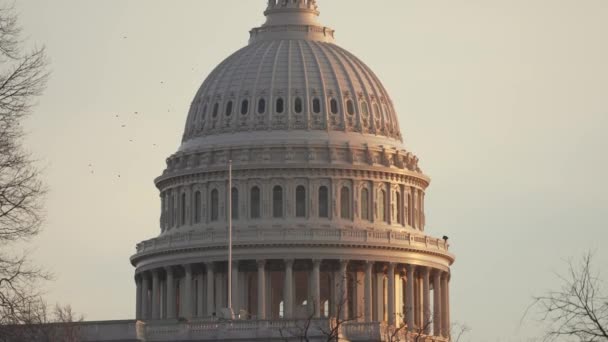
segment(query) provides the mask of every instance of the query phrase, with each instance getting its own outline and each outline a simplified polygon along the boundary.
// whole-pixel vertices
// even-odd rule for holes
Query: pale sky
[[[336,30],[338,44],[354,53],[374,70],[386,86],[396,106],[407,148],[419,156],[423,170],[433,179],[427,194],[428,233],[437,237],[448,235],[457,258],[452,270],[452,321],[465,322],[473,329],[465,341],[536,341],[541,333],[535,321],[519,322],[533,295],[558,286],[554,272],[566,271],[565,260],[595,249],[598,269],[608,265],[606,210],[608,189],[608,1],[600,0],[319,0],[322,22]],[[28,124],[28,146],[41,161],[50,190],[44,233],[33,242],[35,260],[55,273],[57,279],[48,285],[48,301],[71,305],[88,320],[133,319],[135,302],[134,270],[129,262],[136,243],[159,234],[160,203],[153,179],[162,173],[165,159],[179,146],[189,104],[200,84],[218,63],[247,42],[249,29],[262,23],[266,0],[217,1],[213,0],[16,0],[29,43],[47,46],[53,73],[47,89]]]

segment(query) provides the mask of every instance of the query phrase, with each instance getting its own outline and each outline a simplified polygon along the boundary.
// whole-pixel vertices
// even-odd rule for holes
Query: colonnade
[[[233,310],[239,319],[271,320],[339,317],[345,319],[366,322],[387,322],[392,325],[406,324],[409,331],[422,331],[428,335],[448,337],[450,329],[449,302],[449,273],[443,270],[410,264],[353,260],[303,260],[286,259],[282,260],[249,260],[235,261],[232,268],[232,296]],[[137,297],[136,317],[142,320],[184,319],[188,320],[214,318],[227,306],[227,262],[208,262],[164,267],[140,272],[136,276]]]

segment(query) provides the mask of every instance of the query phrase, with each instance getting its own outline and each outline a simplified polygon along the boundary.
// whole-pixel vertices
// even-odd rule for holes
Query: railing
[[[324,340],[325,334],[335,322],[327,319],[316,319],[311,321],[301,320],[274,320],[254,321],[174,322],[159,322],[139,323],[137,333],[137,339],[147,341],[164,341],[168,339],[184,341],[211,341],[227,339],[248,341],[255,339],[259,340],[270,339],[297,339],[305,334],[311,341]],[[367,323],[355,322],[342,323],[339,329],[340,336],[348,341],[357,342],[411,342],[415,341],[424,342],[448,342],[448,338],[415,334],[402,329],[397,329],[384,323],[373,322]],[[302,328],[310,323],[308,330]]]
[[[356,230],[333,228],[298,228],[294,229],[282,228],[279,229],[251,229],[235,230],[233,234],[233,242],[236,246],[248,244],[296,243],[300,242],[329,243],[359,243],[369,245],[377,245],[401,247],[411,247],[447,253],[450,245],[444,240],[402,232]],[[227,241],[227,233],[223,231],[196,232],[192,231],[183,233],[177,233],[152,239],[139,243],[136,248],[137,253],[141,253],[181,247],[225,246]]]

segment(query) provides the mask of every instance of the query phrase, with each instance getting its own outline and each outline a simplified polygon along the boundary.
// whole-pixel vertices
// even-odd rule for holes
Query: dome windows
[[[211,216],[211,221],[218,221],[219,217],[219,193],[217,189],[213,189],[211,193],[211,213],[210,218]]]
[[[366,101],[362,101],[361,104],[361,109],[363,116],[367,117],[369,114],[369,109],[368,105]]]
[[[215,103],[213,107],[213,112],[212,114],[213,118],[216,118],[219,112],[219,103]]]
[[[275,108],[276,113],[279,114],[283,114],[285,109],[284,102],[283,98],[277,98]]]
[[[247,115],[249,111],[249,100],[247,99],[243,99],[241,103],[241,115]]]
[[[329,218],[329,196],[328,187],[324,186],[319,187],[318,196],[318,213],[319,217],[324,218]]]
[[[312,102],[313,112],[315,114],[319,114],[321,111],[321,102],[319,98],[314,98]]]
[[[361,191],[361,201],[360,199],[361,207],[361,218],[364,220],[369,220],[369,192],[367,188],[363,188]]]
[[[283,216],[283,188],[280,186],[275,186],[273,189],[273,196],[272,194],[273,202],[273,217],[276,218],[282,218]]]
[[[229,101],[226,106],[225,111],[225,116],[230,117],[232,115],[233,107],[233,102],[231,101]]]
[[[354,115],[355,111],[354,103],[351,99],[347,99],[349,100],[346,100],[346,104],[347,110],[348,115]]]
[[[294,102],[294,110],[296,114],[301,114],[303,110],[303,103],[301,98],[297,97]]]
[[[258,103],[257,110],[258,114],[264,114],[266,111],[266,101],[264,98],[260,98],[258,101]]]
[[[258,219],[261,217],[260,212],[261,214],[260,205],[260,191],[259,187],[256,186],[251,189],[250,196],[250,215],[252,219]]]
[[[304,186],[298,186],[296,189],[296,217],[297,217],[301,218],[306,216],[306,190]]]
[[[350,190],[347,186],[343,186],[340,192],[341,214],[341,218],[344,219],[351,219],[351,201]]]
[[[238,189],[232,187],[231,192],[231,214],[232,219],[238,219],[239,217],[239,205],[238,207],[239,199],[239,194]]]
[[[338,103],[336,99],[332,98],[330,101],[330,109],[332,114],[338,114],[339,110],[338,107]]]

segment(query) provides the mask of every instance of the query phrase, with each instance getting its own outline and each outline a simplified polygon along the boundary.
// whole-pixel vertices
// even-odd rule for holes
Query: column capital
[[[420,267],[420,268],[422,275],[426,277],[426,276],[430,275],[431,272],[429,267],[423,266]]]
[[[406,270],[408,274],[412,274],[416,269],[417,267],[416,265],[408,264],[406,266]]]
[[[433,276],[433,277],[438,278],[442,277],[443,271],[438,269],[433,269],[431,272]]]
[[[267,260],[263,259],[259,259],[261,260],[256,260],[257,267],[260,268],[264,268],[266,266]]]
[[[350,260],[345,259],[342,259],[338,262],[340,262],[340,264],[342,267],[347,266],[350,261]]]
[[[370,269],[370,270],[374,268],[375,262],[373,261],[365,261],[364,263],[366,267],[366,269]]]
[[[293,259],[284,259],[284,263],[286,267],[287,266],[292,267],[294,263],[295,260]]]
[[[173,267],[171,266],[168,266],[164,267],[164,268],[167,274],[173,274]]]
[[[183,264],[182,267],[184,268],[185,272],[190,273],[192,272],[192,265],[190,264]]]
[[[316,268],[320,267],[321,263],[322,263],[322,259],[314,259],[312,261],[313,263],[313,267],[317,267]]]
[[[206,262],[204,263],[207,270],[214,270],[214,267],[215,263],[213,262]]]
[[[388,265],[388,269],[389,273],[394,273],[395,269],[396,269],[397,263],[391,262],[389,262]]]

